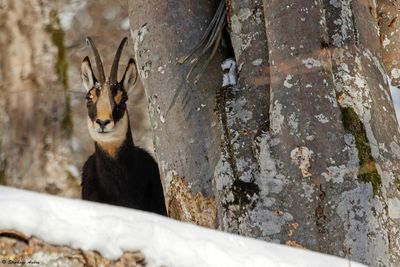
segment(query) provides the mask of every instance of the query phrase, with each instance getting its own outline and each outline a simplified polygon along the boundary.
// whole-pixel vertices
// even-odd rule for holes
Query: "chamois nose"
[[[100,125],[99,126],[102,128],[100,129],[104,129],[106,126],[108,124],[112,121],[110,120],[104,120],[96,119],[96,123]]]

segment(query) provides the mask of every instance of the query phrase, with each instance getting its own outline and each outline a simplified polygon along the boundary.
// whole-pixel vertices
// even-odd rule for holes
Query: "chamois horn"
[[[95,58],[96,65],[99,77],[99,81],[100,83],[104,83],[105,81],[105,77],[104,70],[101,58],[97,49],[91,37],[88,36],[86,39],[87,44],[91,47],[94,54]]]
[[[116,84],[117,82],[117,78],[118,66],[120,59],[121,54],[124,47],[127,41],[127,37],[126,37],[124,38],[123,38],[116,52],[112,66],[109,79],[111,84]]]

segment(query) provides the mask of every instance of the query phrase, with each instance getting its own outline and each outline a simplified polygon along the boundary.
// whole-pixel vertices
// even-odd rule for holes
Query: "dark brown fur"
[[[89,131],[95,142],[95,151],[84,164],[82,178],[82,199],[137,209],[167,215],[162,187],[157,163],[148,152],[134,145],[126,108],[127,94],[125,86],[131,84],[135,80],[133,68],[135,64],[131,58],[121,82],[116,82],[116,75],[119,58],[126,39],[122,41],[116,55],[109,80],[105,80],[101,60],[92,40],[87,38],[94,51],[101,79],[97,80],[93,73],[89,58],[85,58],[82,64],[82,76],[83,82],[88,92],[86,96],[89,119],[88,123]]]
[[[160,214],[167,215],[166,211],[162,186],[161,186],[159,173],[157,164],[151,156],[145,151],[133,145],[131,133],[132,132],[128,131],[126,140],[118,151],[115,158],[110,157],[98,144],[95,144],[95,153],[90,156],[83,167],[82,184],[82,199],[143,210]]]

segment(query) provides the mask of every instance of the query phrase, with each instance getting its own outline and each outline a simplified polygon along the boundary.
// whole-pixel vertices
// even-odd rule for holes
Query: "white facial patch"
[[[110,93],[111,93],[109,88],[107,85],[103,85],[103,87],[96,103],[97,117],[97,119],[104,120],[112,120],[112,106],[110,102]],[[108,124],[105,128],[112,129],[113,125],[111,125],[112,123],[111,122],[109,126]]]
[[[91,120],[88,115],[87,117],[87,122],[90,136],[91,136],[94,141],[102,143],[110,143],[121,142],[121,143],[125,140],[129,125],[127,112],[125,110],[125,112],[122,118],[116,123],[115,124],[112,130],[107,132],[101,133],[97,131],[98,126],[97,123],[91,121]]]

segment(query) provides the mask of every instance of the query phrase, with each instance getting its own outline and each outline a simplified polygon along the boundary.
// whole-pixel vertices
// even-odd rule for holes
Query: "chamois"
[[[89,132],[95,144],[95,151],[84,164],[82,176],[82,199],[148,211],[164,215],[167,215],[164,199],[163,191],[157,164],[150,154],[133,143],[126,103],[128,98],[127,89],[135,83],[137,78],[137,70],[135,62],[131,57],[129,61],[122,79],[118,83],[117,78],[118,66],[121,54],[127,38],[121,41],[114,58],[109,78],[105,78],[103,66],[99,53],[92,39],[87,36],[87,42],[94,53],[99,79],[94,75],[88,55],[82,60],[81,70],[81,76],[83,84],[87,91],[86,98],[88,112],[87,121]]]

